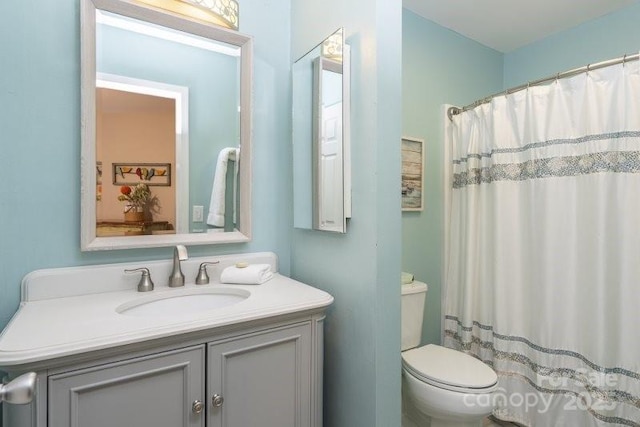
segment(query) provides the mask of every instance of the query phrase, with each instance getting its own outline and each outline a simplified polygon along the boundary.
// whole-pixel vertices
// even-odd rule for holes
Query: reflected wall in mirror
[[[346,218],[350,217],[349,97],[349,48],[344,42],[344,30],[341,28],[293,64],[293,133],[294,213],[294,227],[299,228],[346,233]]]
[[[251,149],[250,132],[251,98],[251,37],[143,4],[120,0],[83,0],[82,17],[82,249],[86,250],[236,242],[250,240]]]
[[[147,233],[185,233],[189,231],[188,212],[188,201],[185,190],[176,191],[176,183],[189,183],[188,169],[189,151],[188,128],[188,88],[150,81],[102,73],[98,73],[96,84],[96,154],[97,164],[102,166],[97,177],[99,194],[96,198],[96,237],[143,235]],[[149,190],[148,196],[140,201],[136,196],[141,192],[135,190],[139,184],[145,184]]]

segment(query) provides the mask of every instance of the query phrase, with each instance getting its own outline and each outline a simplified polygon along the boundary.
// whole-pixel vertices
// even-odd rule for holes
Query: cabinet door
[[[246,336],[223,342],[209,344],[208,357],[208,427],[310,427],[310,396],[311,330],[310,323],[306,323]],[[215,394],[223,398],[221,405],[216,406],[213,401]]]
[[[204,427],[204,410],[199,414],[194,413],[192,407],[194,400],[204,400],[204,346],[202,345],[66,373],[49,377],[49,427]]]

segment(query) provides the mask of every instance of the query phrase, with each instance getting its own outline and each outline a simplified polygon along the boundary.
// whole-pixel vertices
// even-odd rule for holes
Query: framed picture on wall
[[[113,185],[135,185],[140,183],[144,183],[150,186],[171,186],[171,163],[112,163],[113,175]]]
[[[425,153],[424,152],[424,140],[410,137],[402,137],[401,146],[401,150],[402,166],[401,170],[402,176],[402,211],[422,211],[424,207],[423,194],[423,177]]]

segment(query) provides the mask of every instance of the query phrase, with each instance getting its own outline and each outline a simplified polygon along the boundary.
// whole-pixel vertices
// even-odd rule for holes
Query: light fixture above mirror
[[[239,29],[239,5],[237,1],[233,0],[136,0],[139,2],[151,5],[169,11],[235,30]]]
[[[343,50],[344,44],[343,37],[344,39],[343,31],[345,31],[341,28],[323,41],[322,46],[322,57],[330,59],[340,63],[343,62]]]
[[[251,102],[252,39],[243,34],[128,0],[82,0],[81,19],[82,131],[81,250],[94,250],[246,242],[251,238]],[[131,231],[132,215],[126,216],[130,207],[145,213],[144,220],[136,219],[142,228]],[[161,209],[149,217],[147,207],[155,198]],[[223,177],[223,186],[217,184],[221,163],[227,172]],[[151,192],[135,192],[138,184],[145,184]],[[144,208],[137,204],[139,194],[145,195]],[[115,122],[108,114],[126,116]],[[220,158],[222,153],[229,153],[222,163]],[[163,125],[158,119],[166,113]],[[152,145],[141,146],[148,139]]]

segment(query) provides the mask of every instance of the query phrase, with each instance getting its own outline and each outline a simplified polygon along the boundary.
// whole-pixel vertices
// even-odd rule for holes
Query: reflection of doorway
[[[120,185],[113,185],[111,163],[171,163],[171,186],[149,186],[153,196],[157,196],[159,204],[153,220],[170,222],[178,233],[188,233],[189,174],[188,169],[188,88],[114,75],[98,73],[96,85],[96,108],[97,112],[96,159],[103,162],[103,188],[102,201],[97,203],[96,212],[97,220],[109,220],[122,217],[123,203],[117,200]]]
[[[322,180],[320,187],[320,209],[319,214],[320,226],[324,229],[335,229],[342,227],[343,215],[342,150],[342,101],[329,106],[322,106],[322,126],[320,156],[320,176]]]
[[[314,228],[326,231],[344,232],[344,199],[343,159],[343,86],[342,63],[337,62],[320,56],[314,62],[314,139],[314,154],[315,158],[314,171],[314,199],[313,216]]]

